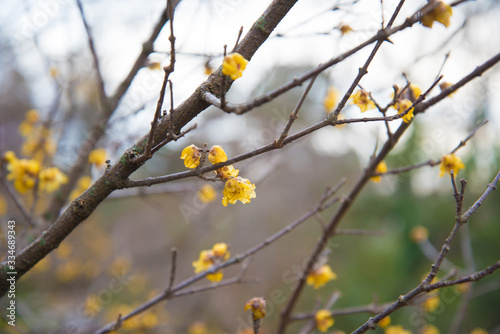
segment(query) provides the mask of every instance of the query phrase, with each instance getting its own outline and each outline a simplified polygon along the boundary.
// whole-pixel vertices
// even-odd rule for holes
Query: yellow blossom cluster
[[[6,168],[9,173],[6,180],[13,181],[14,187],[19,193],[25,193],[29,190],[35,187],[37,180],[39,181],[39,189],[48,193],[55,191],[57,189],[63,184],[68,182],[66,175],[61,172],[57,167],[51,167],[42,169],[39,161],[32,159],[18,159],[13,151],[7,151],[3,157],[7,164]]]
[[[251,299],[245,304],[244,311],[251,310],[252,314],[254,320],[258,320],[264,318],[266,314],[266,303],[264,299],[264,298],[259,297],[255,297]]]
[[[41,124],[39,112],[35,108],[27,111],[25,118],[21,123],[18,129],[20,133],[24,138],[24,142],[21,149],[22,153],[26,158],[19,159],[13,151],[7,151],[2,158],[6,165],[6,169],[8,173],[7,180],[12,182],[17,192],[23,194],[32,189],[40,190],[47,193],[51,193],[58,189],[61,185],[68,182],[67,176],[56,167],[46,167],[42,165],[54,154],[56,147],[51,137],[51,132],[45,125]]]
[[[230,254],[227,244],[223,243],[217,243],[210,249],[201,251],[199,257],[197,261],[192,262],[192,266],[195,268],[195,273],[199,273],[204,271],[209,270],[214,266],[219,264],[225,261],[229,258]],[[219,282],[223,277],[223,273],[220,271],[216,271],[218,272],[206,274],[206,278],[213,282]]]
[[[230,76],[232,80],[236,80],[242,76],[248,62],[243,56],[238,53],[233,53],[224,57],[222,68],[222,73],[225,75]]]
[[[334,323],[335,322],[333,318],[330,311],[325,309],[320,309],[322,310],[317,311],[315,315],[315,321],[317,329],[321,331],[322,332],[326,332]]]
[[[20,134],[25,138],[21,150],[22,154],[27,157],[38,161],[41,163],[45,157],[50,157],[56,152],[56,146],[52,138],[52,133],[45,125],[41,124],[39,112],[35,108],[27,111],[25,118],[20,124],[18,129]]]
[[[253,184],[247,179],[238,176],[240,171],[231,165],[227,165],[215,170],[217,177],[222,180],[227,180],[223,192],[223,197],[222,202],[225,207],[228,203],[235,204],[238,200],[244,204],[249,203],[251,199],[256,197],[255,190],[255,185]],[[199,166],[202,155],[202,149],[194,145],[191,145],[183,149],[180,158],[184,160],[184,165],[188,168],[195,168]],[[214,145],[208,152],[208,160],[214,164],[228,161],[227,155],[220,145]],[[198,192],[198,196],[202,202],[207,203],[212,201],[216,192],[211,185],[203,188]]]
[[[331,267],[327,264],[325,264],[318,268],[313,270],[307,275],[306,282],[308,285],[312,285],[314,289],[317,289],[323,286],[328,282],[331,280],[336,280],[337,276],[331,269]]]

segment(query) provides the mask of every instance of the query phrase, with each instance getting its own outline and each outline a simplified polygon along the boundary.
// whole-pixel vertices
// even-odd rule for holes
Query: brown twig
[[[86,164],[88,156],[91,150],[95,148],[98,142],[103,136],[109,120],[121,100],[130,86],[134,77],[143,66],[151,52],[153,52],[153,44],[169,18],[166,8],[160,18],[154,27],[149,39],[143,44],[143,48],[129,72],[127,76],[120,84],[112,96],[107,99],[107,103],[101,106],[103,110],[102,114],[97,118],[89,131],[86,139],[82,142],[78,151],[78,157],[73,166],[68,174],[68,183],[62,186],[59,191],[59,195],[53,197],[48,209],[44,215],[50,222],[59,217],[59,213],[65,204],[70,193],[72,191]],[[182,0],[173,0],[174,8]]]
[[[450,249],[452,241],[454,240],[461,226],[467,223],[470,216],[465,214],[455,218],[455,224],[450,234],[443,244],[440,252],[429,273],[423,281],[415,288],[404,295],[400,296],[396,302],[373,318],[371,318],[356,330],[352,333],[355,334],[364,333],[375,326],[378,322],[398,309],[405,306],[414,298],[425,292],[429,292],[439,288],[478,280],[500,268],[500,261],[480,272],[475,273],[457,280],[449,281],[443,281],[432,284],[431,283],[436,276],[444,260]],[[500,171],[494,180],[488,187],[484,194],[479,198],[483,200],[492,192],[490,191],[492,185],[495,185],[500,177]]]
[[[454,154],[457,151],[462,147],[464,147],[471,138],[475,136],[476,132],[482,127],[488,123],[488,120],[484,120],[478,124],[465,139],[460,142],[457,147],[453,149],[450,153],[450,154]]]
[[[469,219],[472,214],[474,214],[493,190],[496,190],[497,186],[496,185],[500,179],[500,171],[499,171],[493,181],[490,183],[485,191],[477,201],[463,214],[462,218],[465,222]]]
[[[238,34],[235,44],[231,52],[232,53],[234,53],[236,50],[238,46],[238,44],[242,35],[243,31],[243,26],[241,26],[239,31]]]
[[[183,295],[204,291],[218,287],[241,282],[242,278],[248,267],[248,262],[244,260],[250,257],[257,252],[285,235],[317,213],[329,208],[323,204],[339,190],[345,181],[341,181],[337,186],[332,189],[328,189],[323,196],[314,209],[307,213],[297,220],[293,222],[255,246],[243,253],[235,256],[235,257],[213,267],[207,271],[202,272],[181,282],[174,287],[169,288],[163,293],[155,297],[137,308],[127,315],[122,318],[124,321],[148,309],[162,301]],[[216,285],[189,290],[183,290],[187,287],[204,278],[207,273],[216,272],[226,267],[243,262],[241,271],[239,275],[232,279]],[[116,324],[111,322],[96,333],[108,333]]]
[[[175,279],[176,270],[177,250],[176,248],[172,248],[171,253],[171,268],[170,272],[169,283],[166,291],[167,291],[168,294],[171,290]]]
[[[104,81],[100,67],[100,64],[95,47],[94,41],[92,36],[90,26],[89,26],[84,13],[83,7],[80,0],[76,0],[77,5],[86,31],[89,48],[90,49],[96,72],[98,83],[98,91],[101,104],[105,107],[108,103],[108,98],[105,92]]]
[[[244,104],[236,105],[226,103],[222,109],[221,107],[220,100],[211,94],[202,94],[202,97],[209,103],[223,110],[228,113],[242,114],[270,101],[280,95],[295,87],[302,85],[306,81],[349,57],[369,45],[375,42],[380,42],[387,41],[390,36],[400,31],[412,26],[416,23],[420,21],[421,16],[433,10],[438,3],[430,5],[426,5],[422,8],[414,13],[411,17],[407,18],[404,23],[395,27],[391,27],[396,17],[392,17],[385,28],[380,30],[372,37],[350,50],[340,55],[333,58],[287,83],[264,95]],[[399,12],[404,1],[401,1],[395,11]],[[337,108],[334,112],[338,115],[341,109]]]
[[[172,4],[172,0],[167,0],[167,10],[170,21],[170,34],[169,39],[171,47],[170,58],[170,64],[164,67],[164,77],[156,109],[153,120],[151,124],[151,128],[143,154],[134,159],[133,163],[140,163],[151,158],[152,156],[152,147],[156,129],[158,125],[158,121],[160,117],[165,95],[167,82],[170,82],[170,99],[171,107],[173,104],[173,90],[171,81],[169,79],[170,74],[174,72],[175,68],[175,37],[173,27],[174,13],[174,9]],[[172,111],[172,107],[170,111],[171,117],[171,129],[170,136],[175,139]]]
[[[225,108],[226,103],[225,99],[226,85],[227,78],[226,77],[221,70],[221,83],[219,97],[220,95],[220,108],[223,109]],[[227,54],[227,46],[226,43],[224,46],[223,57],[225,60],[225,58]]]
[[[34,222],[32,220],[31,216],[25,208],[21,201],[21,200],[5,181],[5,180],[2,176],[1,181],[1,183],[4,188],[9,196],[12,200],[19,211],[24,217],[29,226],[32,227],[34,226]]]
[[[317,77],[318,76],[314,76],[310,81],[304,92],[301,96],[293,112],[290,114],[288,123],[287,123],[280,136],[275,142],[276,147],[282,147],[283,143],[283,142],[287,136],[290,129],[294,121],[298,118],[298,114],[305,100],[315,81]]]

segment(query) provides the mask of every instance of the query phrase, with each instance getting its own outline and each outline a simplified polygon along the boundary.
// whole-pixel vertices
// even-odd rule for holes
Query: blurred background
[[[316,205],[327,187],[336,185],[344,176],[347,181],[338,194],[345,195],[360,176],[374,151],[384,143],[387,134],[383,123],[358,123],[341,127],[324,128],[283,148],[235,165],[241,175],[255,183],[257,196],[250,204],[221,205],[223,183],[214,183],[217,199],[207,204],[200,200],[198,191],[207,181],[192,179],[151,187],[141,192],[126,190],[115,192],[58,247],[17,283],[18,319],[14,329],[0,316],[0,330],[6,333],[89,333],[162,292],[168,285],[171,248],[178,249],[177,282],[194,275],[192,264],[201,252],[219,242],[228,243],[232,255],[240,254],[302,216]],[[417,285],[433,263],[423,253],[439,249],[454,224],[455,202],[449,177],[439,178],[439,167],[424,167],[405,174],[383,177],[381,182],[368,185],[338,228],[375,231],[381,235],[340,235],[330,240],[328,262],[339,278],[317,291],[307,286],[295,311],[310,313],[318,302],[323,305],[334,291],[342,293],[334,309],[390,302]],[[52,163],[67,173],[99,110],[98,90],[85,32],[75,1],[56,0],[15,2],[0,0],[0,154],[12,149],[21,158],[23,139],[18,129],[28,110],[37,108],[42,119],[50,118],[57,148]],[[318,220],[311,219],[254,256],[245,277],[261,279],[259,284],[240,284],[178,298],[159,305],[123,326],[122,333],[242,333],[251,323],[243,308],[247,300],[258,295],[268,301],[268,314],[263,323],[262,333],[272,333],[300,270],[323,230]],[[300,0],[252,59],[242,77],[234,83],[226,99],[233,103],[243,103],[263,94],[364,41],[378,31],[382,14],[380,1],[362,1]],[[497,52],[500,44],[499,3],[495,1],[476,1],[455,6],[448,29],[438,23],[431,29],[417,25],[391,37],[392,44],[384,44],[360,84],[383,106],[391,101],[392,85],[404,86],[406,78],[426,91],[442,67],[443,81],[455,83]],[[468,180],[465,203],[468,208],[483,192],[499,170],[499,106],[500,72],[497,66],[422,115],[418,115],[399,144],[386,161],[390,170],[442,157],[458,145],[482,119],[490,121],[457,153],[467,167],[457,175]],[[245,34],[271,1],[259,0],[182,0],[175,11],[176,70],[171,77],[174,84],[174,105],[180,105],[207,76],[206,72],[221,66],[224,43],[232,49],[241,25]],[[166,146],[132,176],[136,179],[185,171],[180,155],[186,145],[222,145],[230,158],[272,142],[279,136],[305,87],[296,88],[244,116],[229,115],[211,107],[193,120],[199,127],[183,138]],[[107,94],[111,95],[127,74],[165,6],[165,1],[106,1],[82,0],[101,64]],[[139,73],[111,119],[105,138],[99,143],[113,164],[129,146],[149,131],[164,73],[146,65]],[[447,269],[457,266],[459,274],[468,274],[464,251],[470,239],[476,271],[499,261],[499,193],[492,194],[453,244]],[[325,118],[323,102],[329,86],[344,94],[371,50],[370,46],[319,75],[291,131],[292,134]],[[466,334],[476,327],[499,333],[500,279],[496,273],[475,284],[461,331]],[[447,333],[467,288],[453,288],[441,291],[439,305],[431,311],[416,305],[397,311],[391,321],[415,332],[427,322]],[[15,217],[19,228],[18,250],[37,236],[27,225],[3,186],[0,191],[2,221]],[[368,319],[370,313],[337,316],[331,331],[351,332]],[[169,65],[168,29],[164,29],[155,43],[149,62]],[[424,4],[424,0],[405,3],[396,24],[400,24]],[[417,225],[429,229],[429,242],[413,243],[410,231]],[[361,117],[358,106],[348,105],[341,113],[344,118]],[[387,22],[398,1],[383,1],[383,16]],[[97,179],[104,170],[89,165],[85,174]],[[0,249],[4,260],[6,224],[1,224]],[[41,214],[51,198],[40,198],[35,211]],[[225,279],[239,273],[238,266],[223,270]],[[335,206],[321,214],[327,222],[335,211]],[[353,31],[341,34],[340,25],[349,25]],[[23,194],[22,203],[28,206],[33,199]],[[298,321],[289,331],[296,332],[304,324]],[[370,110],[361,116],[378,116],[377,110]],[[196,286],[212,284],[207,279]]]

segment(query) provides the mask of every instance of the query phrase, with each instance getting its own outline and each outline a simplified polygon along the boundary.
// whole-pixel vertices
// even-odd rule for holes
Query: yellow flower
[[[59,69],[56,67],[51,67],[49,70],[49,75],[54,79],[59,76]]]
[[[411,92],[410,100],[415,101],[421,94],[421,88],[419,86],[412,84],[410,84],[410,88]]]
[[[346,24],[341,24],[338,28],[342,35],[344,35],[354,30],[348,25]]]
[[[251,299],[245,304],[244,311],[251,310],[253,317],[254,320],[258,320],[264,318],[266,314],[266,303],[264,299],[260,297],[256,297]]]
[[[331,315],[331,311],[324,309],[322,309],[315,313],[315,320],[316,326],[321,332],[325,332],[334,324],[334,320]]]
[[[440,168],[440,177],[444,176],[444,175],[449,173],[452,169],[455,177],[457,175],[460,169],[464,169],[465,167],[461,159],[454,154],[449,154],[442,157]]]
[[[323,102],[323,104],[325,108],[325,112],[328,113],[332,112],[337,104],[338,100],[339,92],[336,88],[333,87],[329,87],[325,98]]]
[[[93,164],[97,167],[101,166],[106,162],[107,158],[107,154],[106,150],[102,148],[98,148],[90,152],[88,159],[89,163]]]
[[[313,285],[313,289],[317,289],[323,286],[328,282],[331,280],[335,280],[338,276],[333,272],[328,264],[325,264],[319,268],[309,273],[306,279],[307,284],[309,285]]]
[[[400,93],[400,88],[396,86],[396,94],[399,101],[405,100],[406,99],[412,101],[410,102],[415,102],[417,99],[421,94],[421,90],[419,86],[413,84],[409,84],[409,89],[405,89],[404,91]],[[394,98],[394,92],[391,97]],[[397,109],[398,109],[396,105],[395,107]]]
[[[217,195],[217,194],[212,185],[206,184],[198,191],[198,197],[202,203],[209,203],[215,200]]]
[[[423,302],[422,305],[425,311],[428,312],[432,312],[436,310],[440,305],[440,300],[439,295],[435,295],[431,297]]]
[[[160,70],[162,69],[161,62],[155,61],[151,62],[150,61],[147,65],[148,69],[153,70]]]
[[[20,193],[26,193],[30,188],[31,190],[34,186],[40,170],[40,166],[39,162],[35,160],[21,159],[17,159],[13,153],[9,151],[5,154],[5,158],[8,162],[7,169],[10,172],[7,176],[7,180],[14,181],[14,186],[16,190]]]
[[[407,330],[406,330],[400,325],[394,325],[386,328],[384,333],[387,334],[411,334],[411,331]]]
[[[214,256],[221,259],[225,261],[229,258],[230,254],[229,250],[228,252],[228,247],[226,243],[218,243],[213,246],[212,251]]]
[[[50,131],[41,129],[37,129],[40,131],[36,131],[26,138],[21,148],[21,151],[24,156],[33,158],[41,162],[45,156],[52,156],[56,150],[56,146],[54,142],[50,137]]]
[[[210,150],[208,156],[209,161],[213,163],[214,164],[227,161],[227,156],[225,152],[220,145],[214,145]]]
[[[90,316],[96,316],[101,310],[103,306],[102,302],[100,302],[97,295],[91,295],[87,297],[85,301],[84,306],[85,315]]]
[[[465,293],[469,291],[471,287],[471,283],[469,282],[467,283],[465,283],[459,284],[455,286],[457,291],[460,293]]]
[[[18,159],[13,151],[8,151],[4,153],[3,160],[8,163],[12,163],[14,161]]]
[[[80,178],[77,182],[77,186],[74,188],[70,194],[70,200],[72,201],[79,196],[91,186],[92,182],[92,178],[89,176],[85,176]]]
[[[396,103],[396,109],[398,110],[398,114],[404,113],[406,110],[412,106],[412,102],[407,99],[405,99],[401,101]],[[413,112],[415,108],[411,108],[402,118],[405,123],[409,123],[414,116]]]
[[[432,28],[434,21],[436,21],[442,24],[447,28],[450,24],[450,18],[452,15],[452,7],[449,5],[441,1],[439,1],[438,5],[432,10],[428,13],[422,17],[421,22],[424,27]],[[437,2],[435,1],[431,1],[430,4]]]
[[[7,210],[7,203],[4,197],[5,196],[0,195],[0,216],[2,216],[6,214]]]
[[[219,178],[224,180],[228,179],[232,177],[237,177],[239,173],[239,170],[234,168],[232,165],[227,165],[229,166],[225,166],[216,170],[215,171],[217,175]]]
[[[191,334],[206,334],[208,333],[208,329],[206,323],[199,321],[197,321],[195,322],[189,326],[188,333]]]
[[[379,173],[381,174],[386,173],[388,169],[386,164],[385,161],[381,161],[377,166],[375,170],[375,173]],[[378,183],[381,182],[381,176],[379,175],[377,176],[373,176],[369,178],[374,182]]]
[[[349,98],[352,100],[351,103],[356,105],[360,108],[361,112],[365,112],[368,110],[373,109],[376,107],[373,101],[370,100],[368,92],[364,90],[359,90]]]
[[[223,66],[222,73],[231,77],[232,80],[235,80],[241,77],[245,69],[248,62],[243,56],[238,53],[233,53],[226,56],[223,61]]]
[[[41,171],[39,176],[40,180],[40,190],[44,190],[48,193],[51,193],[60,187],[60,185],[68,182],[67,176],[63,173],[56,167],[51,167]]]
[[[410,237],[413,242],[418,244],[423,242],[427,240],[429,236],[429,232],[427,228],[423,226],[419,225],[412,228],[410,232]]]
[[[200,162],[201,155],[200,153],[200,149],[194,145],[191,145],[187,147],[182,151],[180,159],[184,159],[184,161],[185,167],[190,168],[194,168],[198,166]]]
[[[222,204],[226,207],[228,203],[235,204],[239,199],[243,204],[250,203],[251,199],[256,197],[255,189],[255,185],[253,184],[247,179],[239,177],[228,179],[225,185],[223,192],[223,196]]]
[[[485,329],[481,328],[477,328],[473,329],[470,333],[471,334],[487,334],[487,331]]]
[[[212,250],[204,250],[200,252],[199,258],[198,260],[193,262],[192,264],[195,269],[195,273],[197,273],[208,270],[213,265],[213,261],[212,258],[213,254]]]
[[[428,323],[421,333],[424,334],[440,334],[440,332],[438,328],[433,325],[429,324]]]
[[[34,109],[31,109],[26,112],[25,120],[20,124],[18,129],[20,133],[23,137],[25,137],[32,133],[35,124],[39,122],[40,118],[38,110]]]
[[[80,264],[78,261],[74,260],[70,260],[70,261],[58,266],[56,270],[56,275],[57,279],[61,282],[69,282],[74,280],[77,279],[80,274]]]
[[[223,243],[216,243],[211,250],[204,250],[200,252],[199,259],[191,263],[195,270],[195,273],[199,273],[210,269],[212,266],[217,265],[227,260],[230,255],[227,244]],[[223,277],[223,273],[219,271],[218,272],[206,274],[206,278],[213,282],[219,282]]]
[[[384,318],[377,324],[382,328],[385,328],[389,326],[391,322],[391,318],[388,316]]]

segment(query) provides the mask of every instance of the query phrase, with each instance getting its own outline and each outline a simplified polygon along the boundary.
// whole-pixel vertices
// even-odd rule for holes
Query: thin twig
[[[171,290],[175,279],[176,270],[177,250],[176,248],[172,248],[171,253],[171,268],[170,272],[169,283],[166,291],[167,291],[168,294]]]
[[[462,147],[464,147],[471,138],[475,136],[476,132],[482,127],[488,123],[488,120],[484,120],[478,124],[465,139],[460,142],[457,147],[453,149],[450,153],[450,154],[454,154],[457,151]]]
[[[283,143],[283,142],[287,136],[290,129],[294,121],[298,118],[298,114],[305,100],[315,81],[317,77],[318,76],[314,76],[310,81],[304,92],[300,98],[293,112],[293,113],[290,114],[288,123],[287,123],[280,136],[275,142],[276,146],[281,147],[282,147]]]
[[[165,95],[166,87],[170,73],[165,66],[164,71],[164,79],[161,88],[158,101],[153,120],[151,123],[151,127],[143,154],[137,157],[137,162],[146,160],[152,158],[152,147],[154,139],[155,132],[158,124],[158,121],[160,117]]]
[[[202,93],[202,97],[209,103],[212,104],[229,113],[242,114],[251,110],[263,104],[268,102],[293,88],[301,85],[306,81],[333,66],[339,63],[369,45],[375,42],[385,41],[392,35],[411,26],[420,21],[421,16],[431,11],[437,4],[431,5],[427,5],[417,11],[410,17],[406,19],[404,23],[398,26],[392,27],[395,17],[393,16],[385,29],[380,30],[373,36],[364,42],[340,55],[333,58],[287,83],[260,97],[254,99],[247,103],[238,105],[226,104],[221,108],[219,104],[214,104],[215,100],[206,98],[211,96]],[[399,11],[404,1],[401,1],[395,12]]]
[[[231,52],[232,53],[234,53],[235,52],[237,48],[241,37],[243,32],[243,26],[241,26],[239,31],[238,34],[235,44]]]
[[[21,202],[21,200],[17,195],[9,186],[5,181],[5,180],[2,176],[1,183],[2,185],[5,189],[7,193],[14,203],[20,212],[24,217],[29,226],[32,227],[34,226],[34,223],[31,218],[30,215]]]
[[[221,77],[220,96],[220,108],[223,109],[224,109],[226,105],[225,96],[226,88],[226,77],[221,71]],[[227,46],[225,43],[224,48],[223,55],[224,59],[225,59],[227,52]]]
[[[160,92],[153,120],[151,124],[151,129],[143,153],[136,158],[134,162],[142,162],[151,158],[152,156],[152,148],[156,130],[161,113],[165,95],[167,83],[170,82],[170,97],[171,107],[173,103],[172,83],[169,79],[170,74],[174,72],[175,66],[175,37],[173,28],[174,12],[174,8],[172,4],[172,0],[167,0],[167,11],[170,21],[170,34],[169,39],[171,47],[170,58],[170,64],[164,67],[164,78]],[[170,127],[171,125],[170,137],[175,139],[172,111],[172,107],[170,111],[171,119]]]
[[[457,280],[449,281],[443,281],[432,284],[431,283],[440,269],[441,265],[450,249],[451,244],[462,225],[467,223],[470,215],[465,218],[465,214],[461,217],[457,217],[455,220],[455,224],[450,234],[443,244],[440,252],[429,273],[423,281],[415,288],[404,295],[400,296],[396,302],[373,318],[371,318],[356,330],[352,333],[355,334],[364,333],[374,327],[378,322],[398,309],[407,305],[414,298],[422,293],[431,291],[445,286],[449,286],[478,280],[500,268],[500,261],[480,272],[475,273]],[[491,193],[491,186],[495,184],[500,176],[500,171],[492,183],[488,187],[484,194],[479,198],[483,200]]]
[[[342,229],[338,229],[335,231],[335,235],[345,235],[364,236],[384,236],[386,233],[383,231],[378,231],[374,230],[374,231],[366,230],[362,230]]]
[[[103,77],[101,72],[100,65],[91,31],[86,19],[83,9],[83,7],[80,0],[76,0],[77,5],[86,31],[88,42],[89,48],[91,52],[98,81],[98,85],[99,89],[98,89],[100,101],[103,106],[108,105],[108,98],[105,92],[104,83]]]
[[[496,184],[497,184],[500,178],[500,171],[499,171],[493,181],[490,183],[485,191],[477,201],[463,214],[462,218],[465,222],[469,219],[472,214],[474,214],[491,192],[497,188]]]
[[[169,289],[138,307],[130,313],[122,318],[124,321],[148,309],[162,301],[183,295],[204,291],[231,284],[242,282],[242,277],[248,266],[248,262],[244,261],[242,267],[241,273],[233,279],[215,285],[189,290],[183,290],[187,287],[205,277],[207,273],[216,272],[224,268],[241,262],[288,233],[318,212],[325,210],[324,202],[328,197],[323,196],[316,207],[297,220],[293,222],[255,246],[243,253],[238,255],[231,259],[218,265],[214,265],[211,269],[200,273],[181,282],[174,287]],[[116,323],[110,323],[95,333],[109,333]],[[325,193],[331,196],[339,189],[344,182],[341,181],[333,190],[330,189]]]

